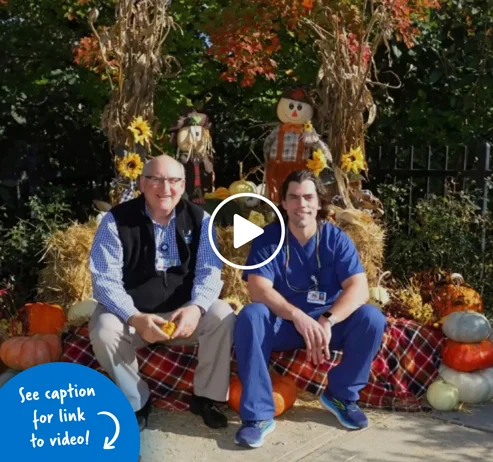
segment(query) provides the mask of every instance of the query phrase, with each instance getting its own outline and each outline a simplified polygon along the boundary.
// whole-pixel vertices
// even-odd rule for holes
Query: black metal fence
[[[436,150],[429,148],[424,152],[418,152],[412,147],[404,149],[393,148],[392,152],[386,152],[383,146],[368,154],[368,163],[370,174],[369,188],[375,191],[382,184],[389,184],[398,185],[406,188],[407,212],[407,230],[410,235],[416,200],[427,197],[431,194],[440,195],[446,195],[449,190],[468,192],[472,188],[479,190],[479,202],[480,212],[484,217],[493,201],[489,201],[491,169],[491,146],[490,142],[484,142],[477,149],[464,148],[458,151],[451,152],[447,147]],[[484,258],[487,241],[486,230],[483,225],[481,239],[481,251]]]
[[[384,148],[380,146],[376,152],[369,152],[368,160],[370,175],[370,189],[376,188],[379,184],[391,182],[395,184],[407,183],[408,197],[408,220],[412,219],[413,207],[417,199],[427,196],[431,193],[445,195],[452,184],[455,190],[462,190],[467,192],[473,186],[482,190],[482,194],[480,207],[484,214],[488,209],[489,195],[488,179],[493,173],[490,167],[491,151],[491,145],[488,141],[480,146],[478,152],[472,152],[467,146],[458,152],[451,153],[448,147],[434,151],[429,147],[426,153],[420,152],[418,156],[413,146],[406,149],[393,148],[393,152],[385,152]]]

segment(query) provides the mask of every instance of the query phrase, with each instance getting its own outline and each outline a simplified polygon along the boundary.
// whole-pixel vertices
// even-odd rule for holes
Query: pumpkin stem
[[[380,287],[380,284],[383,279],[387,277],[391,274],[391,271],[387,271],[383,272],[377,282],[377,287]]]
[[[452,273],[450,277],[451,281],[459,286],[464,284],[465,283],[464,279],[462,275],[458,273]]]

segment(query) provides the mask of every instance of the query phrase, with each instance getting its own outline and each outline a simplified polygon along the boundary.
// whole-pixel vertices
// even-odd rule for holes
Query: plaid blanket
[[[385,333],[381,348],[373,363],[368,385],[360,393],[360,406],[402,411],[422,411],[419,399],[426,391],[429,385],[436,379],[441,359],[443,336],[440,329],[423,326],[411,320],[388,318],[388,327]],[[137,350],[140,366],[140,372],[149,385],[155,405],[166,409],[187,410],[189,399],[193,390],[193,376],[197,361],[197,346],[182,347],[159,345],[154,345]],[[343,351],[333,351],[331,359],[324,364],[317,367],[306,361],[306,354],[303,349],[289,352],[274,352],[269,363],[272,370],[282,375],[289,374],[295,381],[298,389],[319,396],[327,385],[327,372],[341,362]],[[79,363],[104,373],[94,356],[88,336],[87,324],[71,331],[64,336],[62,361]],[[232,375],[236,374],[236,361],[233,347],[231,355]]]

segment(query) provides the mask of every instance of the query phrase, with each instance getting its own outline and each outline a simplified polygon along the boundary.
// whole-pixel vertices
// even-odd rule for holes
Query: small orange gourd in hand
[[[176,329],[176,324],[172,321],[165,321],[165,323],[161,326],[161,330],[170,338],[175,331]]]

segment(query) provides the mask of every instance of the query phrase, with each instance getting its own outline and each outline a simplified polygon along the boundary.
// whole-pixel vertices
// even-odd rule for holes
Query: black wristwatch
[[[330,311],[326,311],[328,312],[325,312],[321,315],[324,317],[328,319],[334,314]]]
[[[335,325],[336,321],[335,317],[331,317],[333,316],[333,313],[331,311],[327,311],[322,314],[322,316],[329,320],[330,325],[331,323],[331,327],[333,327]]]

